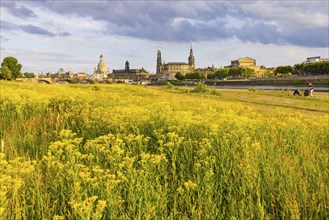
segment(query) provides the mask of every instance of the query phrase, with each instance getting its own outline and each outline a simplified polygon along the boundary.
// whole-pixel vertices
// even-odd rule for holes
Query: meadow
[[[0,137],[1,141],[0,164],[0,219],[329,219],[329,98],[328,93],[315,93],[315,97],[294,97],[291,91],[223,90],[206,89],[203,93],[184,88],[123,85],[48,85],[0,81]]]

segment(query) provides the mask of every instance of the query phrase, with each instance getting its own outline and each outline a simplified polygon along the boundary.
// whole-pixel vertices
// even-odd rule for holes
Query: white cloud
[[[302,25],[306,27],[326,27],[329,25],[328,14],[328,2],[324,1],[302,1],[304,2],[296,1],[256,1],[252,2],[249,2],[245,4],[241,4],[241,8],[243,12],[250,15],[255,16],[255,19],[261,19],[273,21],[282,25]]]
[[[153,1],[140,2],[132,1],[118,1],[102,2],[82,1],[78,2],[68,1],[40,1],[34,2],[16,1],[15,9],[22,9],[22,13],[18,16],[1,7],[1,12],[5,22],[23,27],[31,27],[28,34],[19,29],[1,29],[1,59],[6,56],[13,56],[18,57],[23,66],[24,71],[34,71],[38,72],[57,71],[61,66],[66,70],[92,72],[99,59],[99,55],[103,53],[106,64],[112,69],[119,69],[124,68],[124,61],[129,60],[132,68],[139,68],[143,67],[151,72],[155,72],[156,58],[156,52],[159,45],[163,53],[163,59],[167,62],[178,61],[187,62],[190,45],[193,44],[197,67],[229,65],[231,60],[246,56],[256,58],[257,64],[266,66],[291,65],[301,62],[310,56],[328,57],[328,43],[326,43],[328,34],[328,14],[319,2],[302,5],[295,1],[230,1],[201,1],[175,2]],[[47,31],[51,34],[44,36],[33,34],[33,30]],[[29,15],[35,15],[22,18],[25,11]]]

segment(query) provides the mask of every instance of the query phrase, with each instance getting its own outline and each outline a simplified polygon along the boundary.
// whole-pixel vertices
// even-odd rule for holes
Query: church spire
[[[158,49],[157,54],[157,61],[156,72],[157,74],[161,73],[162,62],[161,53],[160,49]]]
[[[188,63],[192,70],[196,69],[195,68],[195,58],[194,58],[192,45],[191,43],[190,54],[188,58]]]
[[[128,60],[127,60],[125,64],[125,70],[126,72],[130,72],[130,66]]]

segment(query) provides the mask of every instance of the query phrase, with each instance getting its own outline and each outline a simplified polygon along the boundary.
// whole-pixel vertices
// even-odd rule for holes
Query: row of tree
[[[286,66],[280,66],[276,67],[274,71],[265,71],[263,76],[278,76],[301,75],[322,75],[329,74],[329,62],[318,62],[314,63],[306,63],[296,64],[293,66],[288,65]],[[190,79],[213,79],[236,78],[248,78],[257,76],[255,70],[249,68],[241,67],[239,68],[225,68],[217,70],[218,71],[211,72],[206,75],[205,73],[199,72],[188,73],[185,75],[180,72],[176,73],[175,77],[179,80]]]
[[[248,68],[247,68],[241,67],[243,68],[225,68],[217,70],[218,71],[211,72],[206,75],[205,73],[201,72],[195,72],[184,74],[180,72],[177,72],[175,76],[178,80],[191,79],[207,79],[205,78],[212,79],[221,79],[230,77],[233,78],[246,78],[253,77],[257,76],[255,70]]]
[[[256,75],[256,73],[254,69],[253,69],[242,67],[238,68],[228,68],[220,69],[214,72],[208,74],[208,79],[225,78],[231,77],[232,78],[244,78],[255,77]]]
[[[315,63],[306,63],[296,64],[293,66],[278,66],[275,70],[275,74],[278,75],[322,75],[329,74],[329,62],[317,62]]]
[[[295,64],[293,70],[293,74],[298,75],[322,75],[329,74],[329,62],[316,62],[318,63],[314,63],[306,64],[305,63],[299,64]]]

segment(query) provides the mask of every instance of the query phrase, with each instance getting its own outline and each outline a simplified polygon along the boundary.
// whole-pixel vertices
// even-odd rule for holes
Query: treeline
[[[329,62],[316,62],[318,63],[302,64],[298,64],[294,65],[293,74],[300,75],[320,75],[329,74]]]
[[[241,67],[239,68],[228,68],[220,69],[214,72],[208,74],[208,79],[223,78],[231,77],[232,78],[244,78],[255,77],[256,75],[256,74],[255,70],[248,68]]]
[[[241,67],[239,68],[225,68],[214,71],[207,74],[206,74],[202,72],[196,72],[188,73],[184,75],[183,73],[179,72],[176,73],[175,78],[179,80],[190,79],[214,79],[233,78],[244,78],[253,77],[257,76],[255,70],[248,68]]]
[[[319,62],[315,63],[305,64],[307,63],[296,64],[293,66],[288,65],[284,66],[280,66],[276,67],[274,71],[268,70],[264,71],[262,74],[263,77],[268,76],[278,76],[301,75],[322,75],[329,74],[329,62]],[[245,78],[256,77],[257,75],[254,69],[243,67],[238,68],[225,68],[214,71],[207,74],[203,72],[195,72],[184,74],[178,71],[175,76],[177,80],[194,79],[214,79],[237,78]]]
[[[293,66],[288,66],[290,65],[284,66],[279,66],[274,70],[275,75],[283,75],[281,76],[290,75],[322,75],[329,74],[329,62],[318,62],[314,63],[306,63],[296,64]]]

